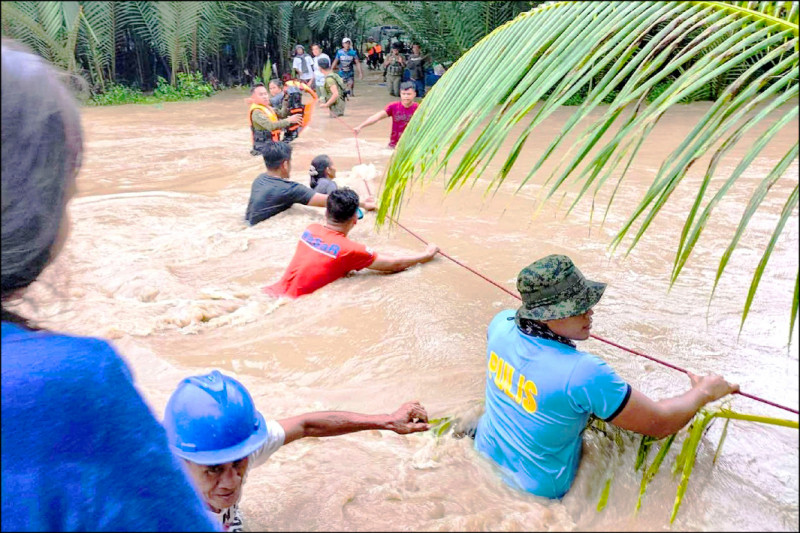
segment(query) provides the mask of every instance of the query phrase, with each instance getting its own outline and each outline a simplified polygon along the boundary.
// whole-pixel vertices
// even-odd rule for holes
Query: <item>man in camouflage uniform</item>
[[[681,395],[656,402],[634,389],[600,358],[578,350],[574,342],[590,337],[593,309],[602,296],[607,284],[587,280],[566,255],[550,255],[531,264],[519,273],[517,285],[523,304],[519,309],[502,311],[491,322],[488,333],[485,411],[477,427],[476,449],[500,465],[505,481],[517,488],[548,498],[561,498],[570,489],[581,458],[582,433],[591,415],[626,429],[659,438],[675,433],[685,425],[703,405],[738,390],[738,385],[728,383],[718,375],[701,376],[689,375],[693,387]]]

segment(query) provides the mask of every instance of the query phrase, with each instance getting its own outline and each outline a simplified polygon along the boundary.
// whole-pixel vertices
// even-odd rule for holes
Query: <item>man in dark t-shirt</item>
[[[306,186],[299,183],[288,181],[291,169],[291,146],[285,143],[277,142],[268,142],[262,150],[262,154],[268,171],[261,174],[252,183],[250,198],[246,210],[245,218],[250,225],[256,224],[288,209],[295,203],[320,207],[326,207],[327,195],[318,193]],[[367,210],[373,210],[377,207],[372,197],[360,202],[360,206]]]

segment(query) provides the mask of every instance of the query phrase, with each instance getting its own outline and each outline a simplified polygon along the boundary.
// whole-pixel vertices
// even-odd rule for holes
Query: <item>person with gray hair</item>
[[[168,446],[166,434],[134,386],[128,367],[107,341],[47,331],[8,308],[16,295],[34,282],[63,247],[69,228],[66,207],[74,193],[82,152],[82,134],[77,106],[55,70],[39,57],[8,40],[2,40],[2,332],[0,338],[2,357],[2,531],[210,531],[215,528],[204,512],[200,498]]]

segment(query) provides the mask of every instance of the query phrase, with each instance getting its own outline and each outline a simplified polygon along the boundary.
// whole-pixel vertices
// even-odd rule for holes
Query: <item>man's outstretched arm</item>
[[[382,119],[389,117],[385,110],[381,110],[372,115],[359,125],[354,128],[354,133],[358,134],[362,128],[373,124]]]
[[[427,413],[424,407],[416,401],[405,403],[392,414],[371,415],[342,411],[314,412],[283,419],[277,421],[283,428],[285,432],[284,444],[306,437],[327,437],[367,430],[390,430],[400,434],[406,434],[423,431],[429,429]]]
[[[419,263],[424,263],[430,261],[438,253],[439,249],[435,244],[429,244],[424,252],[417,254],[412,254],[400,256],[393,256],[388,254],[378,253],[376,259],[368,268],[372,270],[391,272],[399,272]]]

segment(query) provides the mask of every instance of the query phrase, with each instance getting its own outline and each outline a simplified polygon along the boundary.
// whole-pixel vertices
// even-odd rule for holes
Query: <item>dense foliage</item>
[[[168,101],[188,100],[202,98],[212,95],[215,91],[213,87],[202,79],[201,73],[177,73],[177,88],[173,87],[165,78],[159,76],[156,88],[151,95],[147,95],[139,89],[118,84],[108,84],[105,92],[93,95],[89,101],[89,105],[112,105],[136,103],[144,103],[149,104]]]
[[[105,101],[131,97],[137,90],[121,91],[119,84],[147,91],[157,89],[159,77],[166,78],[175,89],[179,84],[179,73],[200,72],[204,80],[224,86],[252,83],[257,75],[263,78],[264,67],[269,61],[280,74],[291,69],[290,54],[294,44],[319,43],[331,55],[345,36],[351,37],[357,50],[371,27],[389,24],[401,25],[409,39],[417,40],[440,62],[453,62],[488,32],[539,2],[395,2],[187,1],[3,1],[2,6],[2,34],[23,42],[45,58],[72,73],[83,76],[89,83],[93,94],[112,93]]]

